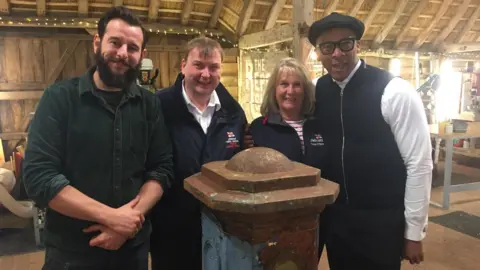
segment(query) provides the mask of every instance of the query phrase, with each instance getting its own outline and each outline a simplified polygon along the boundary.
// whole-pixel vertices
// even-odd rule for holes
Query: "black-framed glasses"
[[[335,42],[324,42],[317,45],[317,47],[320,51],[321,53],[325,55],[329,55],[333,53],[337,47],[338,48],[343,52],[346,52],[351,51],[354,47],[356,39],[357,38],[351,37],[348,38],[345,38]]]

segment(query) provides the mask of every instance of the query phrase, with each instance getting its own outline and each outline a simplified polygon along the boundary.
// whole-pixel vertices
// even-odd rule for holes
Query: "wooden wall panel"
[[[33,57],[31,61],[32,68],[34,72],[35,82],[39,83],[43,83],[44,82],[46,78],[44,62],[44,50],[43,41],[38,39],[33,39],[32,42],[32,47]]]
[[[48,84],[48,79],[57,66],[61,57],[71,40],[66,40],[47,38],[11,37],[0,38],[0,81],[1,85],[0,96],[0,137],[6,136],[9,137],[9,134],[19,134],[25,132],[32,112],[34,112],[35,108],[44,89]],[[72,55],[61,70],[61,73],[57,80],[65,79],[82,74],[92,62],[89,55],[93,58],[93,53],[91,49],[91,41],[81,41]],[[5,154],[9,157],[21,137],[20,135],[15,137],[15,139],[3,140]]]
[[[181,71],[181,54],[178,52],[169,52],[169,58],[168,56],[169,62],[169,70],[170,84],[173,84],[175,81],[178,75]]]
[[[159,71],[160,71],[159,75],[160,79],[157,79],[157,84],[160,88],[164,88],[169,86],[172,82],[170,82],[169,58],[169,53],[167,52],[161,52],[157,54],[158,57],[156,58],[157,62],[157,66],[159,66]]]
[[[76,61],[75,56],[76,52],[80,50],[81,46],[78,46],[74,53],[73,54],[67,61],[61,73],[62,78],[69,78],[74,77],[80,75],[79,73],[81,72],[83,73],[85,70],[83,72],[81,70],[77,71],[76,68]],[[60,43],[60,48],[61,56],[63,53],[67,48],[71,41],[67,40],[61,40]],[[85,62],[86,60],[85,58],[80,61]]]
[[[60,44],[59,40],[48,39],[46,40],[42,40],[44,56],[44,59],[43,66],[45,70],[45,82],[50,75],[53,71],[54,70],[58,60],[61,56],[60,48]]]
[[[4,43],[4,39],[0,39],[0,83],[6,82],[5,81],[5,56],[3,52],[5,51]]]
[[[22,81],[20,81],[22,70],[20,65],[21,61],[20,59],[20,55],[19,38],[6,38],[4,42],[4,46],[5,68],[5,78],[8,83],[17,83]]]

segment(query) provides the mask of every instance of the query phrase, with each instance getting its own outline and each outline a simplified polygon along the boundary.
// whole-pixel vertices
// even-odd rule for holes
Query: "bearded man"
[[[126,7],[114,7],[107,12],[98,23],[98,32],[94,37],[93,45],[96,57],[96,66],[87,71],[83,76],[57,82],[45,90],[31,123],[24,163],[24,181],[28,195],[41,207],[47,207],[45,234],[46,251],[44,269],[112,269],[147,270],[151,224],[145,217],[150,208],[158,201],[171,184],[173,167],[171,142],[165,124],[159,99],[135,83],[141,61],[146,52],[146,33],[138,19]]]

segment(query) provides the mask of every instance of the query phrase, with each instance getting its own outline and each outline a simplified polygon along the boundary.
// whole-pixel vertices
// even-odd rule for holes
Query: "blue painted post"
[[[206,209],[202,213],[202,221],[203,239],[202,243],[203,249],[203,270],[210,270],[240,269],[251,270],[259,270],[263,269],[261,262],[258,259],[257,255],[262,248],[266,246],[266,244],[261,244],[253,245],[232,235],[227,235],[222,229],[218,221],[210,211]]]

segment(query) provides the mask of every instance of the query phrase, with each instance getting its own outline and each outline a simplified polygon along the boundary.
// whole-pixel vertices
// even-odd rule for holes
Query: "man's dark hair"
[[[116,19],[120,19],[132,26],[137,26],[141,28],[143,35],[142,51],[145,48],[148,40],[147,33],[143,27],[141,21],[135,16],[131,10],[123,6],[115,6],[108,10],[101,18],[98,23],[97,29],[99,37],[102,39],[105,33],[107,25],[111,20]]]

